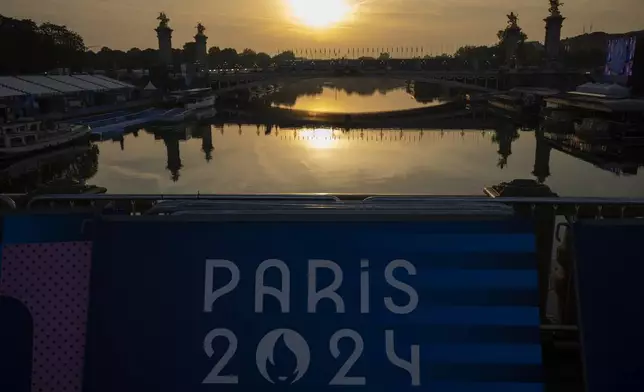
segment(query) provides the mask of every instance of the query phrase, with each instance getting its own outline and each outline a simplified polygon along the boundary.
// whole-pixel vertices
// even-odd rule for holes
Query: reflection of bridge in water
[[[436,106],[431,106],[412,109],[387,112],[359,113],[331,113],[291,110],[275,108],[247,111],[240,110],[224,111],[221,115],[227,115],[226,123],[249,124],[266,123],[284,128],[291,128],[313,126],[322,127],[371,129],[479,129],[496,128],[500,120],[496,117],[490,115],[485,111],[464,109],[464,103],[456,101]]]
[[[261,138],[270,138],[296,147],[306,145],[318,148],[329,148],[345,145],[349,147],[369,143],[380,144],[384,143],[405,144],[439,143],[443,141],[459,141],[478,144],[482,146],[497,145],[497,168],[503,169],[511,164],[512,149],[513,143],[522,137],[535,137],[534,164],[532,174],[538,182],[544,183],[551,174],[550,168],[551,152],[554,149],[618,175],[636,174],[639,167],[644,166],[644,158],[633,159],[636,154],[641,157],[642,148],[617,155],[618,148],[614,149],[615,153],[606,153],[606,146],[587,143],[581,152],[566,146],[562,141],[553,140],[552,136],[540,130],[521,130],[511,123],[497,123],[496,128],[470,129],[349,129],[318,127],[287,128],[264,124],[226,124],[190,126],[173,132],[154,132],[155,138],[165,143],[167,156],[167,169],[174,181],[178,181],[183,164],[181,158],[181,142],[193,139],[201,139],[201,148],[205,162],[210,162],[216,153],[213,132],[223,136],[241,136]],[[561,136],[566,140],[575,140],[567,136]]]
[[[253,136],[259,138],[269,138],[296,146],[304,144],[318,148],[328,148],[339,144],[359,145],[363,143],[381,144],[386,143],[403,144],[438,143],[444,140],[460,140],[467,143],[479,143],[483,146],[494,144],[498,144],[499,165],[501,169],[508,165],[508,160],[512,152],[512,143],[519,138],[519,130],[510,124],[506,123],[495,128],[447,130],[448,129],[348,129],[317,127],[286,128],[264,124],[253,124],[256,129],[248,129],[252,124],[228,124],[188,126],[182,129],[168,132],[149,130],[157,140],[162,140],[166,148],[167,160],[166,169],[170,172],[172,181],[180,180],[181,171],[184,167],[181,157],[181,142],[193,139],[202,139],[201,148],[206,162],[210,162],[215,152],[215,143],[213,139],[213,131],[223,136]],[[535,172],[549,172],[549,162],[535,162]],[[549,154],[537,154],[537,159],[549,158]],[[545,165],[546,169],[536,169]]]

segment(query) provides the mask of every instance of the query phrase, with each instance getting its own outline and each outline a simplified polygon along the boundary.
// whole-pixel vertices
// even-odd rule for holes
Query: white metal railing
[[[495,198],[472,196],[387,195],[349,194],[268,194],[248,195],[242,194],[218,195],[196,194],[174,195],[152,194],[131,194],[63,195],[34,196],[23,206],[27,209],[50,207],[60,208],[65,207],[88,206],[101,207],[111,203],[121,206],[130,206],[131,213],[142,213],[162,202],[175,202],[177,208],[189,207],[186,202],[268,203],[274,206],[290,204],[305,205],[330,205],[366,209],[421,209],[426,205],[439,203],[445,206],[464,203],[479,205],[482,210],[497,205],[511,206],[534,214],[547,212],[549,208],[554,215],[577,216],[581,214],[586,217],[590,215],[600,218],[605,217],[621,218],[626,217],[644,217],[644,198],[594,198],[572,197],[507,197]],[[13,195],[0,195],[0,203],[9,208],[16,209],[18,198]],[[157,210],[170,211],[170,205],[166,204],[165,208]]]

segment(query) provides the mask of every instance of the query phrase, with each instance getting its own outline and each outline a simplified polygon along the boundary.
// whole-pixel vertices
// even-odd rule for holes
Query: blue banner
[[[644,364],[642,357],[644,350],[644,340],[641,335],[644,330],[644,292],[642,284],[644,273],[644,222],[638,220],[597,220],[576,222],[574,229],[578,294],[579,320],[587,388],[588,392],[613,391],[611,392],[644,391]]]
[[[513,220],[410,222],[212,222],[154,218],[112,218],[97,224],[92,271],[85,382],[85,392],[128,390],[181,391],[237,391],[255,387],[267,392],[339,389],[387,391],[511,391],[516,392],[541,391],[541,359],[535,243],[530,223]]]

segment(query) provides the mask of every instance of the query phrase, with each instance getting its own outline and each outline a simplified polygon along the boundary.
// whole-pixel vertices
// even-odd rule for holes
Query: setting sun
[[[287,0],[289,5],[291,14],[295,18],[301,23],[307,26],[315,28],[320,28],[329,27],[342,21],[351,15],[353,8],[347,2],[347,0]]]

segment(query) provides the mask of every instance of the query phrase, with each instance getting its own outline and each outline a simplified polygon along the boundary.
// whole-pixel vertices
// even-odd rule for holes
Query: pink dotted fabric
[[[21,244],[4,246],[0,275],[0,295],[12,297],[22,302],[29,309],[34,323],[32,381],[32,392],[43,392],[80,391],[82,387],[82,378],[88,305],[91,256],[91,242],[67,242],[59,243]]]

